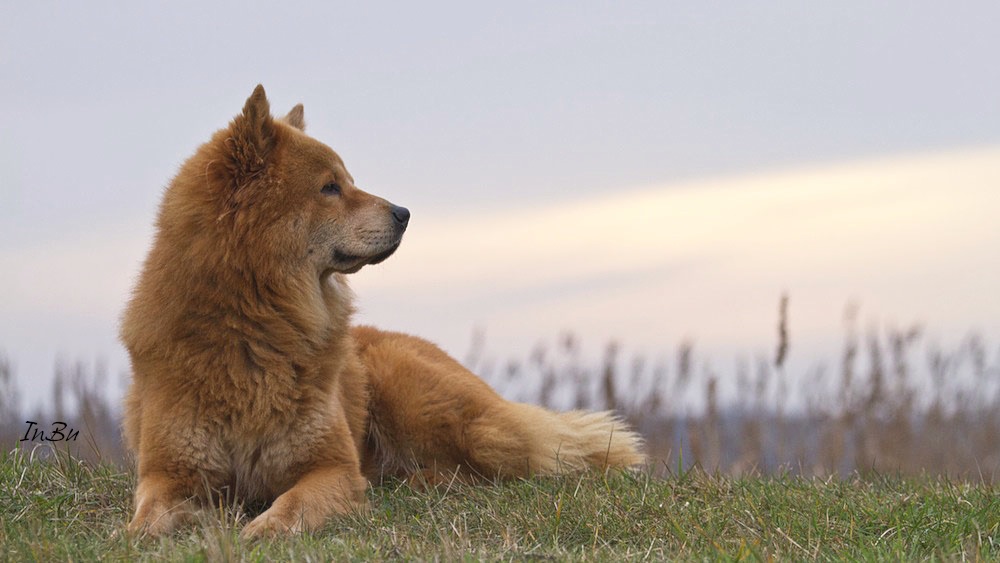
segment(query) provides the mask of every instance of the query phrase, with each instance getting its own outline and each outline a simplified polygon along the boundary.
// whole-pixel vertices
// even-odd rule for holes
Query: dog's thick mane
[[[350,318],[353,312],[353,293],[341,274],[325,280],[300,264],[304,248],[290,247],[286,241],[265,246],[244,244],[246,237],[266,237],[269,230],[285,228],[271,216],[268,198],[271,185],[282,180],[273,174],[273,162],[280,160],[284,142],[302,125],[300,108],[289,116],[291,124],[271,118],[266,98],[255,99],[256,91],[239,115],[224,129],[218,132],[185,163],[166,192],[157,223],[157,235],[123,323],[122,338],[134,357],[183,358],[189,369],[183,374],[165,373],[163,377],[181,377],[196,385],[200,373],[213,371],[218,364],[232,365],[233,385],[248,391],[260,381],[244,381],[247,373],[274,380],[271,387],[284,388],[304,378],[330,377],[330,366],[351,356]],[[239,292],[225,290],[236,286],[251,289]]]

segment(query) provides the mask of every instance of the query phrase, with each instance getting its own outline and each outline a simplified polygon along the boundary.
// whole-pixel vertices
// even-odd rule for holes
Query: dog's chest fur
[[[297,393],[290,397],[286,391],[269,394],[266,388],[254,396],[243,396],[243,400],[233,401],[201,420],[217,455],[207,463],[209,472],[216,472],[219,487],[232,486],[242,498],[269,501],[292,485],[305,465],[309,463],[316,448],[320,447],[330,428],[332,407],[331,402],[305,400]]]

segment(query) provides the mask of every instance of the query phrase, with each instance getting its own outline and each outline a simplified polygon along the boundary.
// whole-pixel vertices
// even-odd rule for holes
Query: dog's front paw
[[[279,512],[273,506],[249,523],[242,531],[240,535],[243,540],[285,536],[296,534],[303,530],[302,519],[288,512]]]
[[[152,537],[158,537],[169,533],[190,520],[191,514],[190,509],[185,502],[172,505],[156,500],[146,500],[140,502],[135,515],[125,530],[130,536],[144,535]]]

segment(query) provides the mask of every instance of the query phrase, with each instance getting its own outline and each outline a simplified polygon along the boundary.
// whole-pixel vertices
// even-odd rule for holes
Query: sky
[[[1000,239],[997,221],[1000,147],[999,3],[983,1],[954,4],[909,1],[813,3],[763,1],[739,5],[717,2],[384,3],[294,2],[5,3],[0,10],[0,352],[11,359],[28,399],[40,400],[55,361],[105,362],[114,375],[129,369],[116,336],[118,319],[148,245],[160,195],[183,160],[237,113],[257,82],[264,84],[276,114],[304,102],[308,132],[338,150],[360,187],[409,208],[414,216],[401,249],[390,261],[355,275],[361,322],[418,333],[462,358],[476,329],[484,331],[491,355],[523,358],[533,343],[572,329],[597,350],[610,337],[654,355],[688,337],[719,359],[771,350],[778,298],[788,291],[792,334],[802,361],[841,343],[844,304],[858,300],[873,323],[925,323],[947,338],[976,329],[1000,342]]]

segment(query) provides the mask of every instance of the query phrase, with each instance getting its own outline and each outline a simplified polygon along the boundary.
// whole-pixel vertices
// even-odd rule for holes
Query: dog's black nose
[[[392,214],[397,223],[398,223],[402,226],[406,226],[410,217],[410,212],[406,208],[398,206],[392,206]]]

